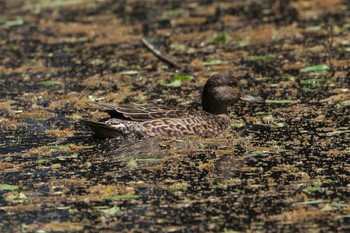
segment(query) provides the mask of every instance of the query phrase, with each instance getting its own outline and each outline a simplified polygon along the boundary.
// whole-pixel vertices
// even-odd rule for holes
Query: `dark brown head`
[[[215,114],[227,114],[227,110],[228,106],[232,105],[240,100],[244,101],[260,103],[264,103],[265,101],[249,95],[245,95],[241,87],[237,78],[229,74],[216,74],[208,79],[203,89],[202,96],[202,102],[203,110],[210,113]]]

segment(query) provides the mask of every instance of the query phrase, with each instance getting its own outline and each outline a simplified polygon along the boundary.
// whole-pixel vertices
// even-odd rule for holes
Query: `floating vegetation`
[[[231,122],[231,127],[243,127],[244,125],[244,123],[242,122]]]
[[[67,148],[70,146],[68,145],[50,145],[46,146],[47,148],[52,149],[60,149]]]
[[[270,99],[264,101],[267,103],[272,104],[293,104],[294,102],[295,101],[289,100],[285,100],[287,99],[281,100],[268,100]]]
[[[318,65],[306,67],[300,70],[302,72],[308,73],[309,72],[324,72],[329,70],[329,67],[325,64],[321,64],[319,65]]]
[[[24,203],[22,202],[26,201],[27,197],[23,192],[14,192],[16,193],[11,193],[11,194],[6,196],[5,199],[7,202],[20,203]]]
[[[7,27],[19,26],[24,24],[24,22],[23,18],[18,18],[14,20],[6,20],[2,18],[0,18],[0,27],[2,23],[4,25]],[[17,50],[13,48],[15,47],[11,47],[12,48],[10,49]]]
[[[101,212],[109,216],[119,216],[121,213],[121,211],[119,207],[115,206],[107,209],[97,209]]]
[[[190,75],[176,75],[171,79],[175,80],[184,81],[189,81],[193,79],[194,77]]]
[[[350,106],[350,100],[345,100],[338,103],[342,106],[347,106],[345,107]]]
[[[180,17],[181,16],[185,15],[187,11],[181,8],[177,8],[169,10],[163,12],[162,16],[161,17],[162,20],[169,20]]]
[[[345,209],[350,207],[350,205],[345,203],[334,202],[332,203],[328,203],[320,210],[325,211],[334,211],[339,210],[344,208]]]
[[[0,4],[0,156],[1,185],[0,232],[248,232],[322,232],[347,231],[350,217],[348,200],[349,180],[349,113],[350,97],[348,76],[350,60],[349,17],[350,1],[338,0],[316,1],[200,1],[186,0],[180,1],[30,0],[2,0]],[[97,109],[89,104],[89,100],[138,107],[166,106],[179,109],[201,110],[200,97],[202,85],[210,74],[231,72],[240,79],[245,92],[268,99],[266,105],[238,103],[229,108],[230,126],[226,133],[214,137],[150,138],[133,140],[133,138],[97,139],[79,119],[102,119],[109,116],[103,109]]]
[[[304,188],[303,191],[308,192],[322,191],[322,187],[320,186],[314,186],[312,187]]]
[[[261,56],[263,55],[257,56],[258,55],[249,57],[249,60],[259,61],[270,62],[274,60],[274,57],[272,56],[267,55],[265,56]]]
[[[218,45],[223,45],[227,43],[227,42],[230,38],[229,34],[227,33],[219,33],[221,34],[216,34],[212,40],[212,42],[213,42]]]
[[[250,155],[254,156],[258,155],[262,155],[271,154],[271,152],[269,151],[262,150],[258,150],[256,151],[250,152]]]
[[[319,88],[313,88],[307,87],[303,87],[300,89],[304,92],[316,92],[322,90]]]
[[[54,86],[63,84],[59,81],[53,80],[50,80],[46,81],[41,81],[36,83],[36,84],[44,86]]]
[[[167,83],[161,82],[160,85],[168,87],[180,87],[182,83],[180,80],[175,80],[169,83]]]
[[[302,80],[301,79],[300,84],[323,84],[327,82],[327,80],[325,79],[310,79],[306,80]]]
[[[43,7],[58,7],[71,5],[76,4],[80,4],[87,0],[52,0],[48,1],[44,0],[39,0],[36,2],[36,6]]]
[[[135,75],[139,74],[139,71],[135,70],[126,70],[128,71],[124,71],[120,72],[120,74],[129,75]]]
[[[168,83],[165,83],[161,82],[160,85],[168,87],[177,87],[181,86],[182,83],[188,81],[192,80],[195,77],[188,75],[176,75],[172,78],[172,82]]]
[[[0,191],[7,190],[12,190],[10,191],[14,190],[18,190],[20,187],[16,185],[2,184],[0,184]]]
[[[129,199],[135,199],[140,197],[137,195],[107,195],[109,196],[105,196],[102,198],[109,200],[114,200]]]
[[[317,199],[319,200],[313,200],[301,202],[297,202],[296,204],[301,205],[315,205],[320,204],[325,202],[325,200],[321,199]]]
[[[337,130],[330,132],[326,133],[326,136],[335,136],[343,134],[350,133],[350,130]]]
[[[186,45],[178,43],[174,43],[170,45],[170,48],[173,50],[181,52],[185,52],[186,48]]]
[[[218,59],[213,59],[213,60],[205,62],[203,62],[203,65],[206,66],[213,66],[223,64],[224,62]]]
[[[178,182],[173,184],[169,187],[168,191],[172,193],[180,192],[181,191],[186,191],[188,187],[188,184],[185,182]]]

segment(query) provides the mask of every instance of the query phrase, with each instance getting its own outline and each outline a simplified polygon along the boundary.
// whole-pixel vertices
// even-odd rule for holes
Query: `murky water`
[[[148,1],[50,1],[19,1],[0,2],[0,183],[0,226],[2,231],[51,232],[114,231],[118,232],[141,231],[154,232],[309,231],[344,232],[349,229],[349,108],[349,4],[340,0],[318,1],[215,2],[165,1],[158,2]],[[104,118],[104,113],[87,103],[91,100],[140,106],[151,105],[163,105],[180,108],[200,108],[200,90],[211,73],[231,71],[240,78],[246,91],[269,100],[265,106],[240,103],[231,109],[232,128],[218,138],[152,138],[134,141],[105,140],[94,138],[90,131],[78,121],[83,118]],[[139,41],[144,35],[165,54],[182,66],[184,70],[175,70],[155,58]],[[167,86],[177,74],[194,75],[194,80],[181,82],[180,86]]]

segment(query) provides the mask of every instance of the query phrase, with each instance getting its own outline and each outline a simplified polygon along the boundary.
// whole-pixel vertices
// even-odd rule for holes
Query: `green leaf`
[[[239,40],[241,41],[237,41],[237,45],[240,47],[244,47],[248,45],[250,43],[246,40]]]
[[[326,133],[326,136],[334,136],[347,133],[350,133],[350,130],[342,130],[344,131],[340,130],[336,130],[338,131],[334,131]]]
[[[320,210],[323,211],[331,211],[335,209],[334,206],[330,205],[332,204],[327,204]]]
[[[244,126],[244,123],[240,122],[231,122],[231,127],[240,127]]]
[[[215,59],[207,62],[203,62],[203,65],[206,66],[211,66],[218,65],[224,63],[222,61],[218,59]]]
[[[266,103],[279,104],[291,104],[295,102],[291,100],[286,100],[286,99],[284,100],[265,100]]]
[[[10,27],[15,26],[19,26],[24,24],[24,22],[23,18],[17,18],[19,19],[11,20],[4,21],[5,26]]]
[[[316,186],[312,187],[304,188],[303,191],[315,192],[316,191],[321,191],[322,188],[319,186]]]
[[[19,188],[19,186],[15,185],[4,184],[0,184],[0,190],[18,190]]]
[[[188,75],[177,75],[173,77],[172,80],[175,81],[177,80],[182,81],[188,81],[193,79],[195,77]]]
[[[349,206],[348,204],[335,202],[336,203],[327,204],[320,210],[325,211],[331,211],[337,209],[344,208],[348,208]]]
[[[120,208],[116,206],[113,207],[108,209],[103,210],[99,210],[99,211],[104,213],[110,216],[118,216],[120,213]]]
[[[10,49],[14,51],[17,51],[19,48],[19,46],[17,45],[10,45]],[[28,76],[29,76],[29,75],[28,74]]]
[[[22,202],[26,199],[27,199],[26,195],[22,192],[20,192],[15,194],[7,196],[6,196],[5,200],[7,201],[11,201]]]
[[[322,27],[318,25],[316,26],[310,26],[305,28],[306,33],[307,32],[312,32],[319,31],[323,28]]]
[[[216,35],[215,35],[212,41],[217,44],[220,45],[222,45],[226,43],[230,37],[228,33],[221,33]]]
[[[181,85],[181,81],[179,80],[175,80],[170,83],[162,83],[161,81],[160,85],[168,87],[180,87]]]
[[[329,67],[325,64],[321,64],[319,65],[318,65],[306,67],[300,70],[302,72],[323,72],[329,70]]]
[[[328,81],[325,79],[310,79],[306,80],[302,80],[301,79],[300,84],[316,84],[314,83],[321,84],[325,83]]]
[[[313,200],[302,202],[298,202],[297,204],[301,205],[305,205],[320,204],[324,202],[324,200],[322,199],[318,199],[320,200]]]
[[[177,76],[173,76],[172,81],[171,83],[165,83],[161,82],[160,85],[168,87],[177,87],[181,86],[182,82],[184,81],[188,81],[193,79],[195,77],[188,75],[175,75]]]
[[[105,196],[102,198],[106,199],[111,200],[128,199],[134,199],[140,197],[137,195],[110,195],[109,196]]]
[[[174,43],[170,45],[170,48],[173,50],[183,52],[186,50],[186,46],[183,44],[178,43]]]
[[[131,75],[135,75],[139,73],[139,71],[135,70],[129,70],[127,71],[123,71],[119,74]]]
[[[250,57],[250,60],[260,61],[264,61],[269,62],[273,60],[275,58],[272,56],[267,55],[265,56],[254,56]]]
[[[184,182],[185,183],[176,183],[172,185],[171,186],[168,190],[169,192],[173,193],[177,192],[186,191],[188,187],[188,184]]]
[[[54,80],[47,80],[49,81],[45,81],[37,82],[38,85],[46,86],[50,86],[61,85],[62,83],[58,81]]]
[[[320,88],[315,88],[303,87],[301,90],[304,92],[315,92],[320,90]]]
[[[43,0],[39,0],[39,3],[41,7],[56,7],[65,6],[69,5],[82,3],[85,0],[49,0],[51,1]]]
[[[343,106],[350,106],[350,100],[347,100],[339,102],[340,105]]]
[[[127,164],[128,167],[132,167],[133,168],[137,166],[138,165],[136,160],[135,159],[131,159]]]
[[[334,206],[338,208],[347,207],[349,207],[350,205],[345,203],[342,203],[336,202],[331,204],[333,205],[331,206]]]
[[[214,184],[210,187],[213,189],[219,189],[224,188],[224,185],[220,183],[216,183],[218,184]]]
[[[272,123],[273,126],[278,128],[279,127],[284,127],[285,125],[285,124],[281,122],[277,123],[279,122],[276,123]]]
[[[266,154],[270,154],[270,152],[268,151],[260,150],[256,150],[258,151],[254,151],[249,154],[254,155],[259,155]]]
[[[161,17],[162,20],[170,20],[181,16],[185,14],[187,12],[183,9],[179,8],[175,8],[175,9],[168,10],[163,12],[162,16]]]
[[[23,200],[27,198],[25,194],[22,192],[20,192],[17,197],[16,199],[19,200]]]

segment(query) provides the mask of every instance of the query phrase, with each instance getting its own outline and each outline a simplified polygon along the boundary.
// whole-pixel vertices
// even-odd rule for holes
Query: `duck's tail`
[[[96,137],[104,138],[108,138],[123,137],[125,136],[117,129],[105,123],[101,122],[94,121],[82,119],[81,122],[90,127],[93,132],[94,132]]]

